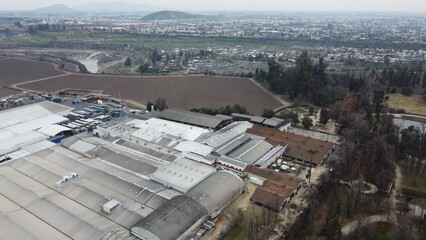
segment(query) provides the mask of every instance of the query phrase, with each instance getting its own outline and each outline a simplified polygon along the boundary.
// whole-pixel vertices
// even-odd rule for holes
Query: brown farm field
[[[143,105],[148,101],[154,101],[159,97],[164,97],[171,108],[189,109],[199,107],[219,107],[228,104],[239,104],[245,106],[251,113],[259,114],[266,108],[274,109],[283,105],[273,95],[257,85],[251,79],[243,78],[219,77],[199,75],[159,76],[117,76],[76,74],[68,73],[56,70],[53,64],[14,58],[0,58],[0,86],[14,86],[24,89],[42,92],[56,92],[65,89],[76,89],[99,90],[114,97],[134,101]],[[10,94],[8,89],[2,88],[1,94]]]
[[[72,74],[66,76],[62,76],[41,81],[19,85],[21,88],[45,92],[55,92],[64,89],[78,89],[103,90],[103,94],[108,94],[118,98],[132,100],[144,104],[148,101],[154,101],[158,97],[164,97],[169,107],[185,109],[190,109],[196,107],[219,107],[228,104],[239,104],[245,106],[251,113],[260,114],[264,108],[277,108],[282,104],[263,89],[254,84],[250,79],[242,78],[219,77],[196,75],[198,76],[169,76],[135,77],[112,76]]]
[[[19,92],[19,91],[7,88],[0,87],[0,98],[2,97],[6,97],[11,95],[18,94]]]
[[[55,65],[48,63],[39,62],[35,61],[21,59],[11,58],[2,58],[0,61],[0,85],[5,85],[7,86],[32,80],[38,79],[60,75],[65,73],[55,69]]]

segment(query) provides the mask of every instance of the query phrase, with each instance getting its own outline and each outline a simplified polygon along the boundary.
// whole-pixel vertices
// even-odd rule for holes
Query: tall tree
[[[155,102],[154,105],[155,109],[161,111],[162,111],[168,108],[166,101],[166,99],[161,97],[158,97]]]
[[[302,124],[305,129],[310,129],[313,125],[313,121],[310,117],[306,117],[306,115],[302,120]]]
[[[157,49],[154,49],[151,54],[150,60],[151,58],[152,64],[154,64],[155,65],[158,60],[159,62],[162,58],[163,57],[159,54]]]
[[[311,59],[309,56],[307,51],[305,51],[296,59],[296,66],[294,70],[292,79],[291,79],[289,91],[290,97],[294,99],[300,95],[302,96],[305,101],[312,91],[313,85],[312,86],[313,72],[313,64]]]
[[[275,116],[275,114],[273,110],[271,109],[264,109],[262,115],[262,117],[271,118]]]
[[[131,59],[129,56],[125,61],[124,65],[127,67],[130,67],[131,65]]]
[[[320,112],[320,117],[319,122],[324,125],[327,124],[327,123],[329,119],[329,112],[326,108],[322,108]]]
[[[314,149],[310,149],[306,152],[310,155],[310,164],[308,172],[308,182],[310,182],[311,174],[311,170],[312,166],[313,156],[319,153],[319,151]]]

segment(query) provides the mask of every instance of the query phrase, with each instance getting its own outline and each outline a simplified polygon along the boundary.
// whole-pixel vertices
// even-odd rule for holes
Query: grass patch
[[[407,112],[406,113],[418,115],[426,116],[426,103],[423,102],[420,95],[405,96],[400,94],[391,94],[388,103],[390,108],[399,109],[403,109]]]
[[[304,108],[300,107],[295,107],[291,108],[288,108],[288,110],[295,112],[299,114],[304,114],[308,113],[308,110]]]
[[[403,194],[412,196],[413,197],[422,198],[426,199],[426,176],[415,173],[411,173],[408,168],[404,167],[401,163],[400,168],[401,166],[402,175],[401,190]]]

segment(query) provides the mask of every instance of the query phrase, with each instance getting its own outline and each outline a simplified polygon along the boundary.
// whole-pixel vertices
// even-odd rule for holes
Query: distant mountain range
[[[63,4],[58,4],[47,7],[41,8],[34,10],[34,11],[39,13],[54,14],[67,14],[76,12],[76,10],[72,9],[67,6]]]
[[[206,18],[210,18],[211,16],[200,15],[196,15],[178,11],[161,11],[159,12],[153,13],[143,17],[142,20],[150,21],[151,20],[176,20],[191,19]]]
[[[37,9],[30,11],[24,11],[29,12],[41,14],[58,15],[63,15],[83,13],[91,12],[102,13],[121,13],[144,12],[155,12],[165,10],[164,8],[148,5],[142,4],[138,4],[116,1],[118,2],[91,2],[72,8],[69,7],[63,4],[57,4],[50,6]]]
[[[177,11],[168,11],[161,7],[142,4],[130,3],[119,1],[115,2],[91,2],[71,8],[64,4],[57,4],[50,6],[28,11],[7,11],[10,12],[15,12],[18,14],[28,14],[28,13],[40,15],[78,15],[88,13],[153,13],[143,17],[143,20],[172,20],[189,19],[210,18],[214,17],[210,15],[203,15],[193,14]],[[7,12],[1,10],[0,12]]]
[[[138,4],[116,1],[118,2],[104,2],[106,3],[98,2],[92,2],[88,3],[75,7],[75,9],[80,11],[87,12],[154,12],[158,11],[165,10],[164,8],[148,5],[142,4]]]

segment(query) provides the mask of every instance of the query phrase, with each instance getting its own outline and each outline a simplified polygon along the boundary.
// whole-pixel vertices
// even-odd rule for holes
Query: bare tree
[[[154,105],[155,109],[161,111],[162,111],[168,108],[166,101],[166,99],[161,97],[158,97],[155,102]]]
[[[311,174],[312,163],[313,159],[313,155],[320,153],[319,152],[319,151],[314,149],[310,149],[306,152],[309,154],[310,154],[310,162],[308,176],[308,182],[310,182]]]

